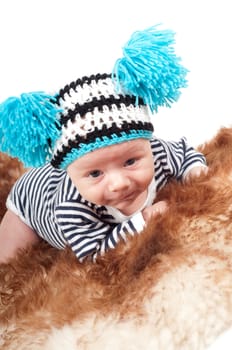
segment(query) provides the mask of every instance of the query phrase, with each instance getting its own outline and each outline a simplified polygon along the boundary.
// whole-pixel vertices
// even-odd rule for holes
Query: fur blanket
[[[232,325],[232,128],[223,128],[211,141],[199,147],[207,158],[210,170],[208,175],[192,181],[186,185],[175,182],[171,183],[159,193],[159,199],[168,199],[171,208],[165,215],[150,223],[143,232],[125,243],[121,242],[115,250],[110,251],[95,264],[87,262],[80,264],[69,250],[59,251],[43,243],[19,254],[10,263],[0,265],[0,350],[110,350],[199,350],[206,349],[221,333]],[[5,182],[1,182],[1,197]],[[6,171],[12,171],[8,164]]]
[[[0,222],[2,218],[6,209],[5,206],[5,202],[9,191],[12,186],[16,180],[24,171],[22,164],[16,159],[15,158],[11,158],[6,155],[2,153],[0,153]]]

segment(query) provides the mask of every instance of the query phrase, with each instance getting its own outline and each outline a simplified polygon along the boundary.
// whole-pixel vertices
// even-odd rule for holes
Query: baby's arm
[[[15,214],[12,211],[8,210],[2,220],[0,227],[0,263],[7,262],[11,258],[15,256],[18,250],[39,242],[40,239],[32,229],[27,225]]]
[[[168,207],[168,203],[165,201],[159,201],[150,206],[145,208],[142,213],[145,222],[147,222],[152,218],[160,214],[163,214],[167,211]],[[183,180],[184,182],[188,182],[189,180],[200,176],[201,175],[206,175],[208,172],[208,167],[203,164],[199,164],[201,165],[196,165],[190,169],[184,177]]]
[[[207,174],[208,170],[207,164],[204,155],[196,150],[191,146],[188,145],[184,137],[181,141],[183,148],[183,161],[181,167],[182,176],[181,176],[183,181],[185,182],[191,179],[191,178],[198,177],[202,174]]]

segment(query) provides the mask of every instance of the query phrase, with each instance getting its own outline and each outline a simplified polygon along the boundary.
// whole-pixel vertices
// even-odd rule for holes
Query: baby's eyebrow
[[[128,151],[124,153],[126,157],[127,156],[131,156],[141,154],[145,153],[144,152],[144,150],[140,148],[134,147],[132,149],[126,150]]]

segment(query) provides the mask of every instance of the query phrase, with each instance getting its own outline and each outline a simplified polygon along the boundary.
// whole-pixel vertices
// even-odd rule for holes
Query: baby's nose
[[[113,192],[121,191],[124,189],[128,188],[130,184],[130,180],[125,176],[119,172],[114,172],[116,173],[111,174],[109,178],[108,186],[110,191]]]

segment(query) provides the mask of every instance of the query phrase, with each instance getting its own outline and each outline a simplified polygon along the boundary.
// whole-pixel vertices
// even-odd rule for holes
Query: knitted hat
[[[185,78],[187,71],[180,63],[180,58],[176,57],[172,45],[174,41],[174,32],[167,30],[158,30],[156,26],[140,32],[135,32],[123,50],[124,57],[117,60],[111,74],[97,74],[82,78],[68,84],[56,94],[50,95],[43,92],[24,93],[19,97],[11,97],[0,105],[0,150],[20,159],[27,166],[40,166],[50,161],[54,167],[64,169],[76,159],[90,152],[103,147],[139,138],[151,139],[153,131],[153,125],[150,118],[151,112],[158,111],[158,107],[163,106],[170,107],[171,103],[177,100],[180,94],[180,89],[186,86]]]

